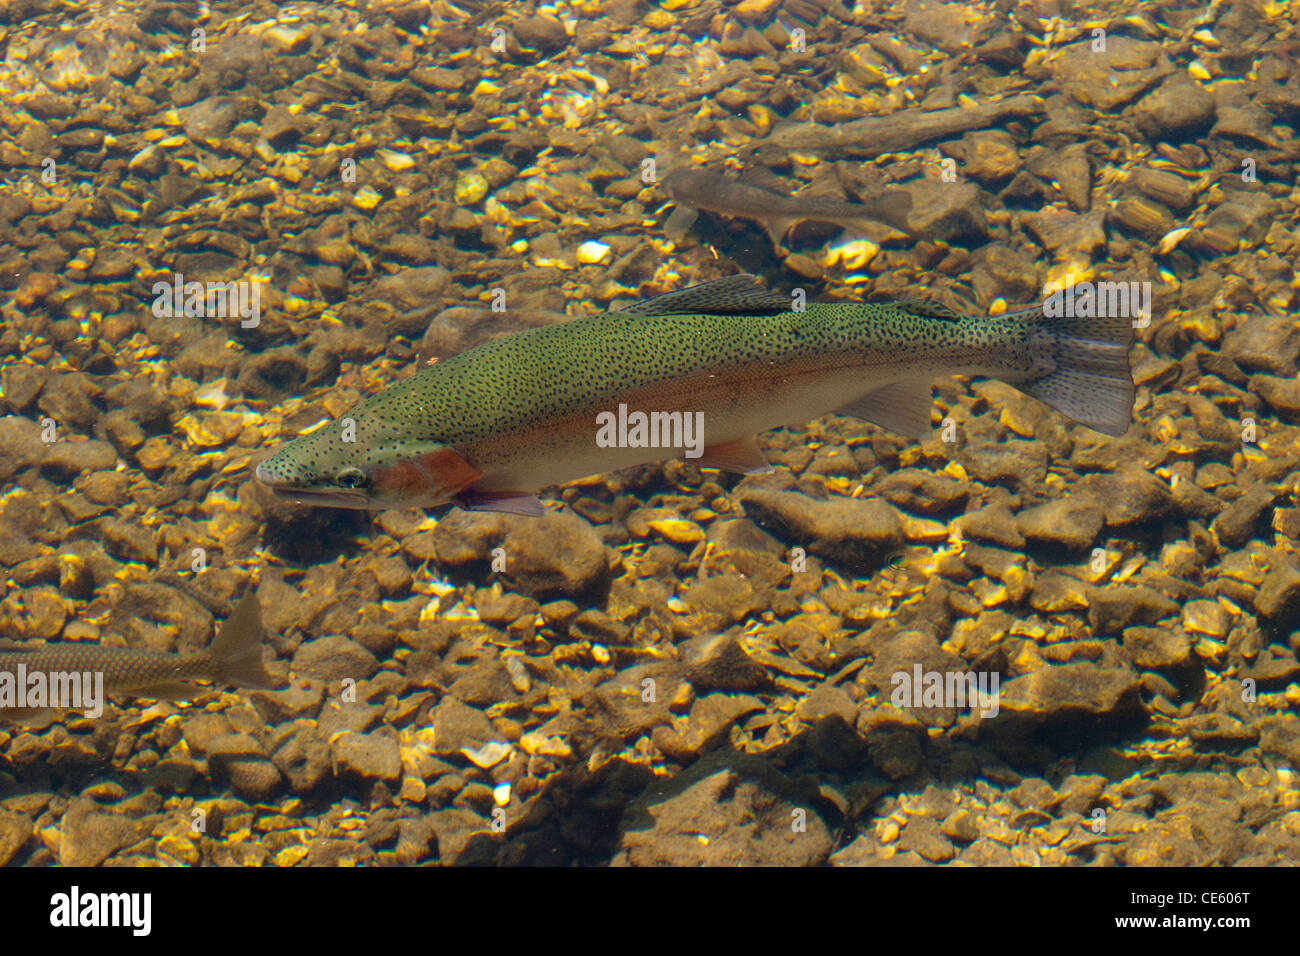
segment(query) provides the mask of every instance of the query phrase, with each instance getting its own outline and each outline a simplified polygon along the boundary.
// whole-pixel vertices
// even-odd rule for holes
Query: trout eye
[[[350,489],[362,487],[367,484],[368,479],[365,473],[361,469],[354,467],[345,467],[336,474],[334,481],[337,486]]]

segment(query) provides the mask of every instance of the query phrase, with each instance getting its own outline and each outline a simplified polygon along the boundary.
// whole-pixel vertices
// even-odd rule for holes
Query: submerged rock
[[[1071,496],[1048,502],[1021,513],[1016,518],[1017,528],[1026,539],[1040,543],[1051,544],[1077,551],[1090,547],[1097,538],[1105,520],[1103,508],[1090,501],[1080,501]]]
[[[871,569],[903,542],[902,527],[899,517],[889,506],[876,499],[835,498],[818,500],[797,492],[752,489],[742,491],[740,497],[748,515],[758,524],[789,543],[803,546],[813,553],[854,569]]]
[[[625,813],[621,841],[614,865],[738,865],[810,866],[824,863],[833,849],[832,832],[812,804],[811,797],[763,759],[741,754],[726,754],[715,760],[701,760],[668,785],[656,784],[631,803]],[[791,825],[796,816],[806,824],[798,828]]]
[[[493,569],[493,562],[504,566],[501,576],[515,589],[541,601],[562,597],[586,599],[608,588],[610,570],[603,544],[588,522],[569,512],[551,512],[540,518],[520,518],[492,513],[479,513],[454,510],[440,521],[431,539],[440,565],[450,572],[474,577]]]
[[[998,716],[978,723],[982,737],[986,732],[993,741],[1012,747],[1017,754],[1025,754],[1024,744],[1035,739],[1052,741],[1056,746],[1090,747],[1100,734],[1113,734],[1121,730],[1138,728],[1147,718],[1140,701],[1140,682],[1136,673],[1127,669],[1103,667],[1093,663],[1070,663],[1044,666],[1008,681],[1001,687],[1001,708]]]

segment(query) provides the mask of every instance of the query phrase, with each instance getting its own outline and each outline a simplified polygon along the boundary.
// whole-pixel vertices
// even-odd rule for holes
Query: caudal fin
[[[1132,319],[1116,317],[1071,317],[1047,316],[1040,307],[1021,314],[1031,327],[1030,342],[1041,343],[1039,356],[1049,371],[1021,386],[1026,392],[1043,401],[1073,420],[1110,436],[1124,435],[1131,422],[1135,391],[1128,355],[1133,336]]]
[[[276,679],[263,666],[262,650],[265,634],[255,589],[251,585],[232,614],[228,617],[208,649],[215,666],[217,682],[233,686],[271,690],[277,687]]]

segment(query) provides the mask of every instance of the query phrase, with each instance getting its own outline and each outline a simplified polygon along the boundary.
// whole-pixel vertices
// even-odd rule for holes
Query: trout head
[[[450,501],[480,478],[481,474],[452,447],[427,440],[412,440],[396,427],[386,427],[361,418],[345,416],[287,444],[256,467],[256,478],[277,496],[306,505],[354,509],[397,509],[431,507]]]

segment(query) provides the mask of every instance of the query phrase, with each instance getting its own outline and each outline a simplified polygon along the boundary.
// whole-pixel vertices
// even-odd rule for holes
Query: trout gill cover
[[[671,416],[703,413],[705,443],[697,464],[738,472],[766,469],[753,435],[839,411],[915,437],[930,428],[931,383],[952,374],[988,376],[1016,385],[1081,424],[1115,436],[1127,430],[1135,393],[1128,362],[1131,321],[1122,317],[1068,318],[1046,316],[1041,306],[989,318],[967,318],[929,303],[813,303],[795,312],[790,296],[758,287],[754,276],[736,275],[662,295],[618,311],[508,334],[428,367],[366,399],[346,415],[290,442],[256,468],[256,477],[279,496],[308,504],[371,509],[426,507],[453,502],[466,507],[531,514],[543,512],[535,492],[566,481],[674,456],[674,449],[654,446],[602,447],[596,440],[598,421],[623,407]]]

